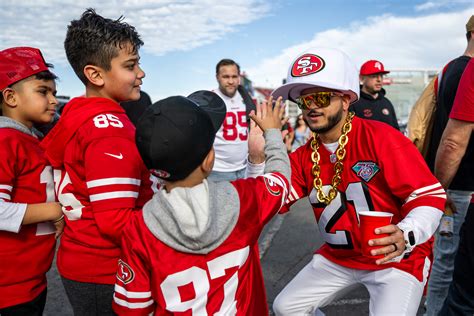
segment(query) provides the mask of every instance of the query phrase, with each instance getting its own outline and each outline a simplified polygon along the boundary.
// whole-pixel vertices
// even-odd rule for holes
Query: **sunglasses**
[[[324,108],[329,106],[331,101],[331,98],[335,96],[343,96],[344,94],[343,93],[335,92],[314,92],[316,93],[312,93],[301,96],[296,99],[296,102],[299,108],[303,110],[309,109],[311,105],[312,104],[316,105],[317,108]]]

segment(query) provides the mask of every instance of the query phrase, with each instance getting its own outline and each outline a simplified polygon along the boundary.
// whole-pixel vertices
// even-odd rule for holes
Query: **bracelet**
[[[64,214],[62,214],[61,217],[51,222],[54,224],[59,222],[63,220],[64,218]]]

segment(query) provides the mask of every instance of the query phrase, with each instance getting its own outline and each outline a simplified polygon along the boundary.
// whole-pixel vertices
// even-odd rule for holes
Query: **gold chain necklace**
[[[343,169],[343,159],[345,158],[346,152],[345,147],[348,141],[348,134],[351,130],[352,126],[352,119],[354,116],[354,112],[349,112],[342,128],[342,133],[338,140],[338,146],[336,153],[337,160],[334,165],[334,175],[332,179],[332,184],[327,195],[325,195],[322,189],[322,182],[320,175],[321,170],[319,165],[320,157],[318,152],[319,146],[318,138],[319,136],[316,132],[311,143],[311,147],[313,150],[311,157],[313,163],[312,172],[314,176],[313,185],[317,193],[316,195],[319,202],[325,203],[327,206],[337,195],[337,187],[341,182],[341,176]]]

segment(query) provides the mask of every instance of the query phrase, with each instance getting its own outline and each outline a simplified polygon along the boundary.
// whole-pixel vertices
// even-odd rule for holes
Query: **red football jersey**
[[[58,270],[63,277],[80,282],[114,284],[117,261],[120,254],[120,239],[123,228],[133,215],[152,196],[150,175],[139,154],[135,144],[135,129],[119,104],[105,98],[75,98],[68,103],[58,123],[44,140],[42,146],[46,147],[47,156],[53,164],[57,195],[66,214],[66,227],[62,236],[57,259]]]
[[[22,226],[18,233],[0,231],[0,309],[30,301],[39,295],[46,287],[46,274],[52,263],[55,248],[54,227],[51,223],[41,223]],[[55,201],[52,167],[47,162],[36,138],[21,131],[10,128],[0,128],[0,169],[0,200],[11,202],[31,204]]]
[[[445,194],[436,178],[431,173],[414,145],[403,135],[388,125],[375,121],[369,121],[354,117],[352,123],[352,129],[348,135],[349,140],[345,148],[347,153],[343,163],[342,181],[338,188],[339,194],[328,206],[319,202],[316,197],[316,191],[313,186],[314,177],[312,173],[313,163],[311,159],[312,150],[309,142],[290,155],[292,170],[291,188],[288,200],[290,206],[297,199],[308,196],[311,203],[320,231],[325,243],[317,252],[335,263],[350,268],[369,270],[376,270],[392,267],[411,273],[421,281],[425,259],[431,257],[433,238],[422,244],[416,246],[410,256],[399,263],[376,265],[375,259],[362,256],[361,252],[358,211],[381,211],[393,213],[392,223],[397,224],[416,206],[429,206],[444,210]],[[320,157],[321,177],[325,194],[328,191],[334,174],[334,165],[330,160],[330,152],[321,144],[319,148]]]
[[[191,254],[178,251],[164,244],[151,233],[144,221],[143,216],[136,216],[125,230],[122,242],[122,255],[118,268],[113,307],[115,312],[121,315],[148,315],[153,312],[158,315],[269,315],[259,256],[258,239],[263,227],[282,206],[287,196],[288,183],[281,174],[273,173],[255,178],[238,180],[232,183],[238,193],[240,202],[240,211],[238,221],[227,239],[215,249],[206,254]]]

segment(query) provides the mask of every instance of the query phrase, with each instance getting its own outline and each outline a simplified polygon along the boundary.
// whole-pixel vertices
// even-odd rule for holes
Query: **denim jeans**
[[[454,266],[453,279],[449,289],[448,295],[440,312],[439,316],[462,315],[474,315],[474,230],[474,201],[472,201],[468,209],[465,221],[460,232],[460,241],[458,250],[456,256]]]
[[[447,295],[450,284],[452,280],[452,276],[454,268],[454,261],[459,242],[459,235],[460,229],[464,221],[470,202],[472,192],[466,191],[448,190],[449,197],[453,200],[457,210],[453,217],[453,236],[449,237],[439,235],[439,230],[435,233],[434,254],[434,260],[428,284],[428,290],[425,304],[427,316],[434,316],[438,314]]]
[[[233,181],[239,179],[245,178],[246,176],[246,168],[242,168],[244,169],[239,169],[241,170],[227,172],[213,171],[211,173],[208,177],[208,179],[214,182],[229,181]]]

